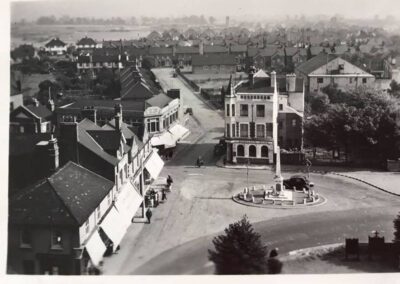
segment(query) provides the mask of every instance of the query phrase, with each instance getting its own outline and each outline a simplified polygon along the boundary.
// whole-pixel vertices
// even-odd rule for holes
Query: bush
[[[246,216],[245,216],[239,221],[229,225],[229,227],[225,229],[225,235],[216,236],[213,240],[215,250],[209,250],[209,259],[214,262],[217,274],[265,274],[268,272],[266,255],[268,250],[261,243],[260,235],[254,231]]]

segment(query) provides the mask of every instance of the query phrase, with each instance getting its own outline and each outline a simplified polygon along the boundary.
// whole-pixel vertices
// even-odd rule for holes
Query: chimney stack
[[[273,71],[270,73],[271,77],[271,87],[275,87],[276,79],[276,73],[277,72]]]
[[[286,74],[286,88],[287,92],[295,92],[296,86],[296,75],[292,73],[293,74]]]
[[[36,158],[40,163],[41,167],[36,170],[41,177],[47,177],[56,171],[59,167],[59,149],[58,145],[57,140],[52,134],[50,139],[47,141],[41,141],[36,144]]]
[[[199,54],[202,55],[204,54],[204,44],[202,40],[199,44]]]
[[[251,66],[249,72],[249,77],[248,75],[249,83],[250,87],[253,88],[254,86],[254,75],[255,71],[254,73],[255,70],[253,66]]]
[[[114,115],[115,121],[115,129],[119,131],[121,131],[122,125],[122,105],[120,104],[116,104],[114,108],[115,112],[115,117]]]
[[[97,110],[92,106],[84,106],[82,110],[82,115],[83,117],[88,119],[92,121],[96,124],[97,122],[97,118],[96,120],[97,114],[96,116]]]
[[[72,122],[64,122],[60,123],[60,133],[59,137],[60,149],[60,162],[62,166],[69,161],[73,161],[74,162],[79,163],[78,137],[78,124],[74,118]]]

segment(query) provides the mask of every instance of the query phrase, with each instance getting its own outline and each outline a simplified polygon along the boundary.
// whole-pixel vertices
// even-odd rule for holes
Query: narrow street
[[[281,254],[296,249],[326,244],[343,242],[345,237],[359,237],[363,242],[372,230],[381,230],[389,241],[392,237],[392,221],[398,211],[400,200],[392,196],[357,182],[340,179],[332,175],[311,174],[311,178],[316,185],[316,191],[327,199],[327,203],[317,207],[286,209],[271,209],[243,206],[232,201],[231,197],[246,186],[271,182],[274,174],[269,170],[252,170],[219,168],[215,166],[216,159],[213,155],[213,148],[223,134],[223,118],[201,100],[178,78],[172,78],[172,69],[155,69],[154,72],[162,86],[169,88],[180,88],[184,103],[193,108],[194,117],[189,119],[188,126],[192,133],[177,147],[176,156],[164,166],[161,176],[171,175],[174,180],[172,192],[168,194],[168,200],[153,210],[152,224],[133,223],[121,243],[121,250],[115,255],[104,259],[103,274],[213,274],[213,265],[208,261],[207,250],[211,245],[212,237],[221,232],[229,224],[238,220],[246,214],[267,245],[280,248]],[[195,160],[200,154],[207,165],[199,169],[194,166]],[[285,177],[292,175],[283,168]]]

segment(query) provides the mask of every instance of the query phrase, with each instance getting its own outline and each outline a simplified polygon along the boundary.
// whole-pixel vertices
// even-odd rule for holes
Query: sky
[[[285,0],[72,0],[22,1],[11,0],[11,18],[16,21],[22,18],[29,20],[34,20],[43,15],[53,15],[57,17],[64,15],[80,17],[116,17],[145,16],[166,17],[188,15],[200,15],[222,17],[228,16],[237,17],[249,16],[257,20],[257,17],[290,16],[303,14],[307,16],[320,14],[329,15],[340,14],[348,18],[356,18],[373,17],[377,15],[382,18],[392,15],[400,19],[400,0]]]

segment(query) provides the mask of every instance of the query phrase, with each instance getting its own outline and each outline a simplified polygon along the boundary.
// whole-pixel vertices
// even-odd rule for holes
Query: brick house
[[[220,54],[222,55],[214,54],[209,54],[207,55],[197,55],[192,57],[192,72],[195,74],[227,74],[236,72],[236,60],[235,55],[227,54]]]

